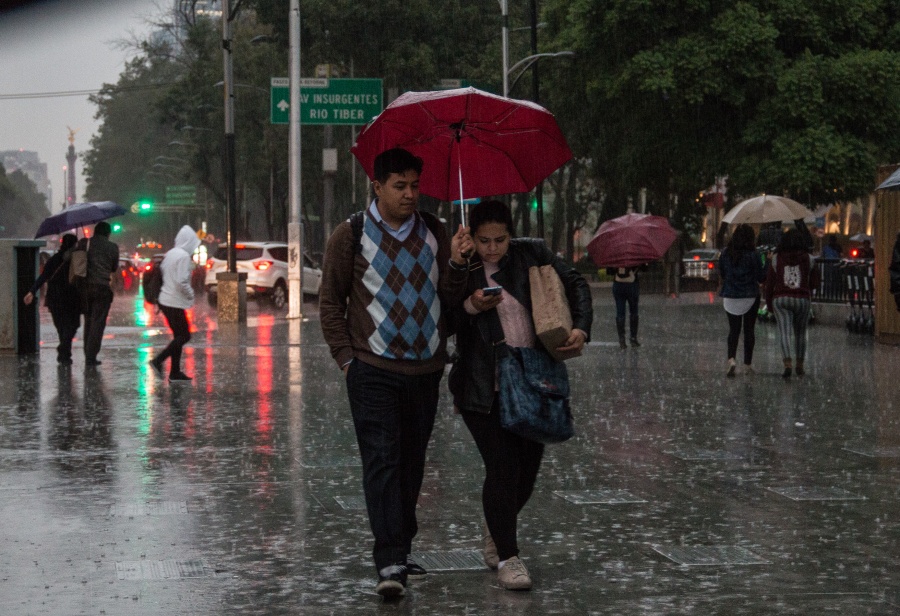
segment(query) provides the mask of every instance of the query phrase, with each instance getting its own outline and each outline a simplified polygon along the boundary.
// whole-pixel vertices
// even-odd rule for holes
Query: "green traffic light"
[[[122,226],[118,223],[114,223],[111,229],[113,233],[117,233],[121,231],[122,230]]]
[[[142,201],[139,205],[141,212],[146,212],[144,213],[151,211],[153,206],[152,202],[146,201]]]

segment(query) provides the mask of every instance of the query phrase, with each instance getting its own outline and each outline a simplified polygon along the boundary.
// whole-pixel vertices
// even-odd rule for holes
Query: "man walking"
[[[349,401],[363,465],[363,484],[370,526],[375,539],[373,554],[379,580],[375,592],[387,598],[403,595],[408,576],[421,577],[427,572],[409,558],[412,541],[417,532],[416,506],[424,472],[425,455],[437,408],[439,383],[447,361],[446,334],[440,303],[453,300],[465,290],[467,262],[464,256],[475,247],[462,225],[449,242],[444,228],[434,216],[417,211],[419,177],[422,172],[422,160],[400,148],[385,151],[375,159],[373,189],[376,196],[366,211],[337,226],[326,247],[320,299],[320,317],[323,334],[333,357],[346,376]]]
[[[84,343],[85,365],[89,367],[99,366],[102,362],[97,359],[105,329],[108,314],[113,298],[111,286],[111,277],[118,270],[119,254],[118,246],[109,240],[111,229],[109,223],[102,221],[95,225],[93,237],[87,240],[82,239],[79,244],[87,249],[87,273],[82,297],[84,312]]]

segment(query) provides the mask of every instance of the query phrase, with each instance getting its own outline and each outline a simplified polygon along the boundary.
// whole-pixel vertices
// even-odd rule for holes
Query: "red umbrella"
[[[604,222],[587,246],[589,254],[597,267],[633,267],[656,260],[662,257],[676,239],[677,233],[669,224],[665,217],[632,213]]]
[[[371,179],[375,156],[388,149],[401,146],[425,161],[419,189],[423,194],[449,201],[530,190],[571,158],[572,154],[552,114],[536,103],[511,99],[470,88],[428,92],[407,92],[396,99],[362,131],[351,150]]]

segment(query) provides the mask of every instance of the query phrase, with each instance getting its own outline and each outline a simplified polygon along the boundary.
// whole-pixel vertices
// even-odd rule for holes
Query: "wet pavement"
[[[595,288],[594,339],[582,357],[569,362],[578,435],[568,443],[549,447],[534,496],[520,517],[520,554],[536,580],[533,592],[505,592],[479,561],[481,460],[461,420],[453,415],[445,381],[419,508],[420,532],[414,547],[432,571],[425,580],[411,581],[405,600],[385,604],[375,594],[370,535],[362,502],[360,467],[342,378],[324,345],[313,305],[301,324],[250,304],[247,327],[219,327],[202,300],[193,314],[197,331],[185,354],[185,371],[196,376],[193,385],[171,385],[155,377],[146,361],[169,340],[160,317],[146,312],[140,299],[118,296],[97,370],[85,370],[79,340],[72,369],[56,368],[55,333],[46,319],[42,331],[44,347],[39,357],[0,356],[0,614],[100,615],[343,614],[879,614],[900,614],[900,407],[897,402],[900,351],[836,327],[812,326],[806,377],[783,381],[775,325],[759,324],[755,374],[725,379],[726,317],[710,294],[642,297],[641,348],[617,348],[610,289]]]

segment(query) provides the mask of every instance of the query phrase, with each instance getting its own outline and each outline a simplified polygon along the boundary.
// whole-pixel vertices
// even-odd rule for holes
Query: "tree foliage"
[[[44,195],[38,191],[33,181],[23,171],[15,171],[8,174],[2,164],[0,164],[0,237],[32,237],[43,219],[50,215]]]

